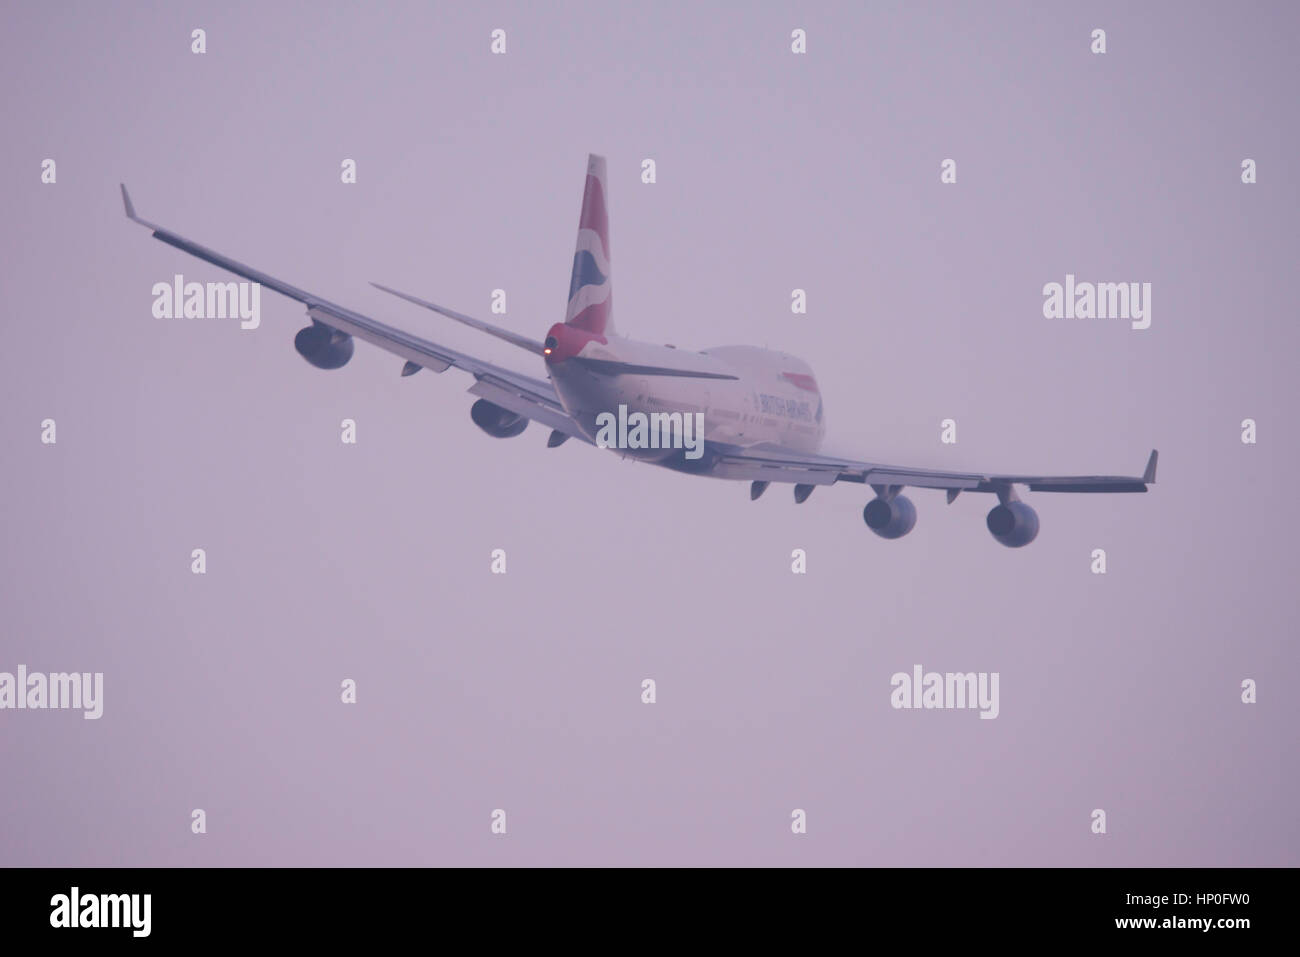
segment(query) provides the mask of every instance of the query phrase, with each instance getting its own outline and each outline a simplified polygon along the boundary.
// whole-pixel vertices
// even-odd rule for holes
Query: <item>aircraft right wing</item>
[[[313,322],[372,344],[406,360],[402,375],[409,375],[424,367],[438,373],[454,367],[470,373],[476,381],[469,391],[511,412],[535,421],[560,433],[594,445],[563,408],[550,382],[523,374],[424,339],[333,303],[185,238],[138,216],[126,188],[123,184],[121,190],[127,218],[150,229],[155,238],[214,265],[303,303]]]
[[[1109,493],[1120,492],[1145,492],[1155,481],[1158,453],[1151,452],[1142,476],[1054,476],[950,471],[876,464],[815,454],[807,454],[760,445],[743,448],[715,448],[714,474],[721,477],[763,482],[772,481],[810,485],[821,485],[844,481],[867,484],[877,487],[915,487],[947,490],[950,502],[962,491],[1005,493],[1014,485],[1025,485],[1032,491]]]

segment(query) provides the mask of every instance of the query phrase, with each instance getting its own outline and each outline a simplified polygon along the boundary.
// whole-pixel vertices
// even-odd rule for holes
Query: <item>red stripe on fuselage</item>
[[[816,393],[819,391],[814,378],[810,375],[799,373],[782,372],[782,376],[799,388]]]

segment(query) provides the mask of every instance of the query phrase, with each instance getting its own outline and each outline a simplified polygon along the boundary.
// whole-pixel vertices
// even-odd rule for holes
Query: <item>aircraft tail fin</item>
[[[604,156],[589,155],[565,320],[566,324],[600,335],[612,334],[614,329],[612,318],[612,284],[610,260],[606,164]]]

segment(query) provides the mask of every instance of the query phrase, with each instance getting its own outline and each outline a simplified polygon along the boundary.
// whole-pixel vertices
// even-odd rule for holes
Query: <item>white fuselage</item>
[[[622,405],[628,413],[703,413],[705,451],[711,444],[740,447],[768,444],[805,453],[817,452],[826,433],[821,398],[809,366],[793,356],[750,346],[727,346],[696,352],[611,337],[604,341],[589,341],[577,354],[579,358],[730,377],[720,378],[634,373],[608,374],[571,360],[548,362],[550,377],[562,404],[589,437],[596,438],[598,417],[605,413],[617,415]],[[615,448],[622,455],[665,464],[680,463],[681,453],[671,449]]]

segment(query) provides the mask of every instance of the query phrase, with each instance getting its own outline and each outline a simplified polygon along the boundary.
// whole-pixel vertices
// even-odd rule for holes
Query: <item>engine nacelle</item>
[[[916,521],[916,508],[909,498],[901,495],[897,495],[890,500],[879,496],[866,504],[863,513],[864,520],[870,529],[881,537],[888,539],[897,539],[911,531]]]
[[[989,531],[997,541],[1008,547],[1021,547],[1028,544],[1034,540],[1039,530],[1039,519],[1034,509],[1020,501],[1013,501],[998,505],[989,512],[986,520]]]
[[[475,424],[488,434],[497,438],[513,437],[523,432],[529,421],[526,417],[510,411],[494,404],[485,399],[478,399],[471,408],[471,417]]]
[[[351,359],[354,349],[354,343],[351,335],[339,331],[314,320],[311,326],[301,329],[295,336],[294,345],[297,352],[314,367],[327,370],[342,368]]]

